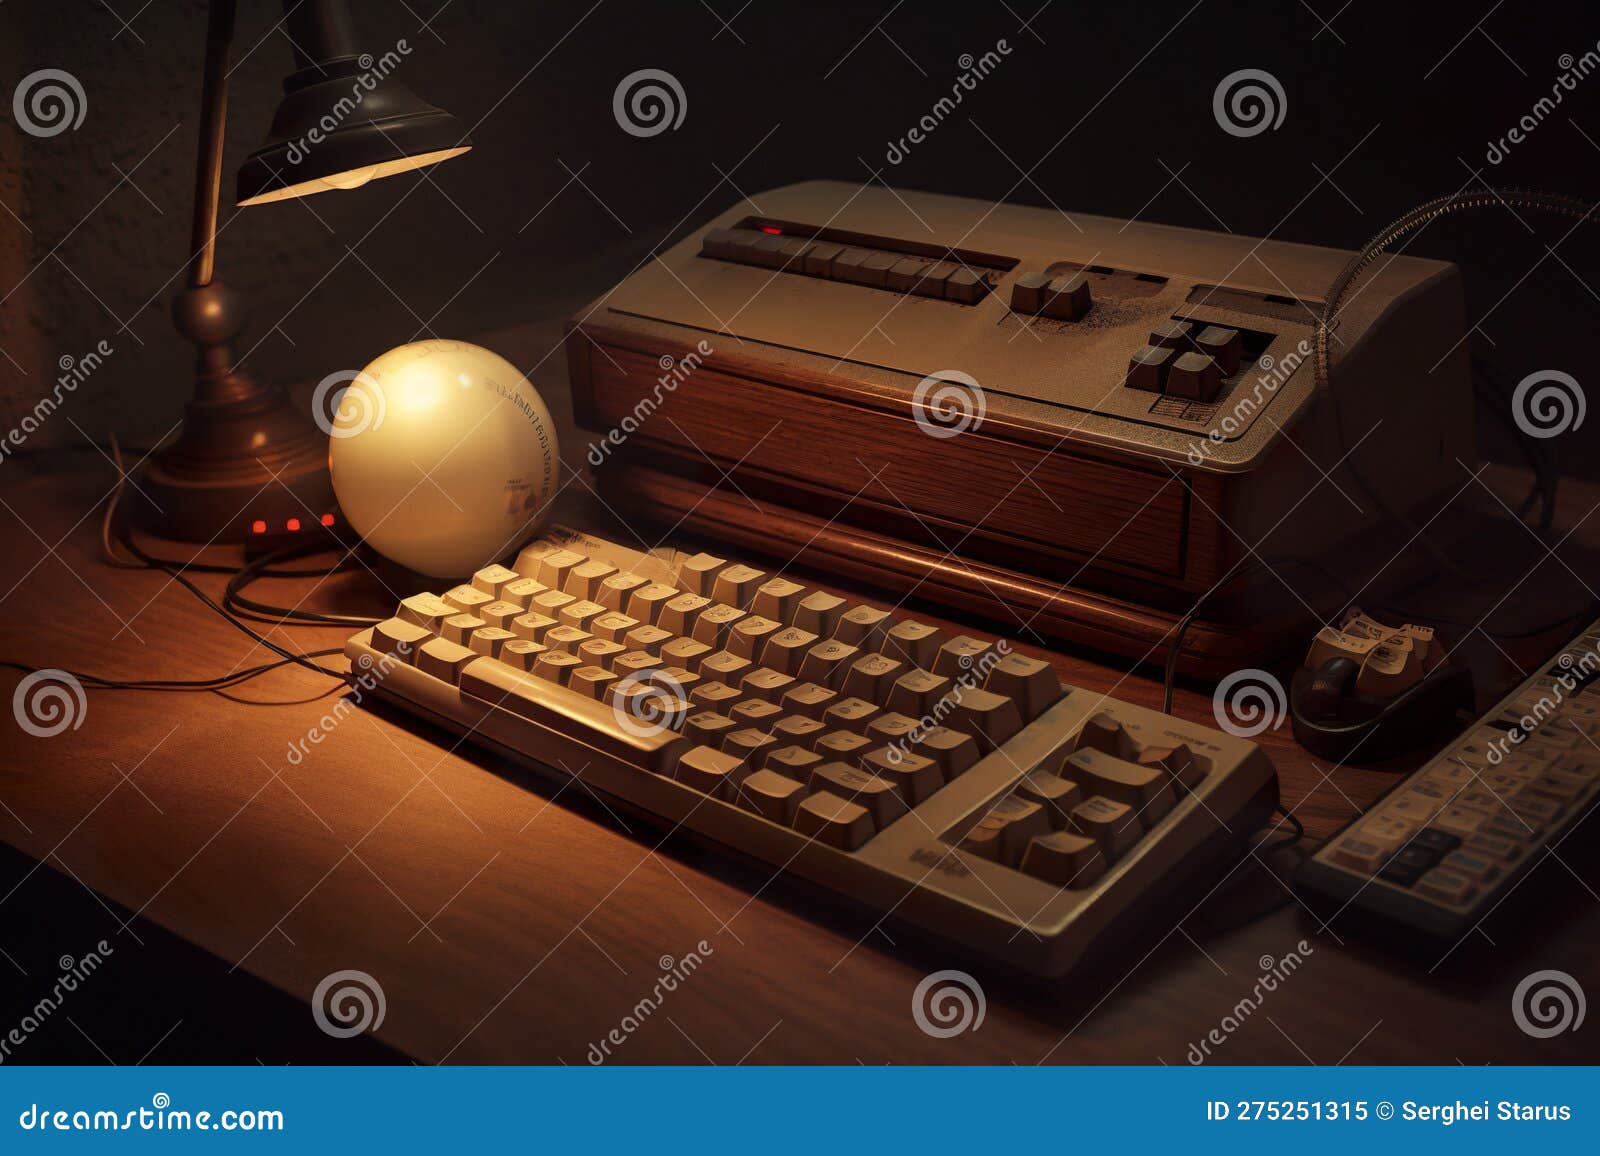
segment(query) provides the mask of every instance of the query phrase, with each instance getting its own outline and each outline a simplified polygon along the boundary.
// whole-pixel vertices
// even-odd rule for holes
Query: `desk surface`
[[[557,789],[464,748],[453,752],[402,716],[341,708],[327,681],[292,667],[247,684],[237,694],[299,705],[249,706],[210,695],[91,691],[80,729],[46,740],[9,727],[0,765],[0,837],[27,856],[304,1002],[330,972],[357,968],[378,978],[388,1003],[379,1038],[418,1061],[578,1063],[652,991],[662,962],[708,944],[705,964],[612,1052],[618,1062],[1181,1063],[1214,1028],[1227,1038],[1209,1049],[1217,1062],[1488,1063],[1594,1060],[1581,1035],[1534,1041],[1516,1028],[1509,1009],[1516,982],[1533,970],[1558,967],[1600,992],[1600,905],[1592,866],[1546,860],[1493,920],[1442,963],[1389,956],[1364,940],[1320,930],[1276,879],[1253,866],[1175,926],[1158,928],[1106,973],[1048,985],[1019,981],[951,948],[920,944],[765,869],[618,818],[578,788]],[[269,656],[159,572],[110,570],[98,558],[96,505],[111,487],[110,466],[89,448],[59,457],[7,463],[0,490],[10,547],[0,559],[0,658],[124,678],[194,678],[264,661]],[[1394,781],[1389,771],[1331,767],[1295,747],[1286,729],[1265,736],[1287,801],[1315,836],[1330,833]],[[912,990],[930,970],[970,970],[988,999],[982,1028],[950,1040],[926,1036],[911,1017]],[[579,458],[552,320],[484,339],[534,374],[565,428],[568,463]],[[360,568],[327,581],[281,580],[258,587],[268,601],[386,613],[391,597]],[[1159,707],[1158,683],[1078,655],[1050,656],[1067,682]],[[607,516],[580,482],[564,494],[562,520],[603,527]],[[1264,996],[1256,985],[1262,966],[1295,949],[1307,960],[1288,982]],[[348,632],[335,628],[272,629],[273,638],[298,648],[339,646]],[[1175,712],[1209,721],[1209,691],[1180,687]],[[326,736],[297,761],[288,753],[315,725]],[[28,874],[0,902],[0,929],[19,890],[36,884]],[[1548,654],[1556,638],[1525,643]],[[221,578],[197,579],[220,596]]]

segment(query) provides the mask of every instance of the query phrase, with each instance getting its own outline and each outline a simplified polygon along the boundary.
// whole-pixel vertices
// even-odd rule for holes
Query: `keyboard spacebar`
[[[612,708],[580,693],[519,670],[499,660],[485,657],[473,661],[462,669],[459,686],[464,695],[509,712],[614,759],[666,777],[672,776],[678,756],[691,745],[681,736],[667,729],[653,735],[636,735],[620,726]],[[530,748],[522,752],[538,759],[540,751]]]

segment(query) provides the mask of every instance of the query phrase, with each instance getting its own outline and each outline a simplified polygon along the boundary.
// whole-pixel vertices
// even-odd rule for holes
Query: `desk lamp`
[[[269,527],[274,533],[328,519],[334,503],[328,469],[327,436],[292,404],[282,387],[260,383],[236,365],[235,341],[246,323],[243,299],[214,276],[230,50],[235,20],[236,0],[213,0],[209,11],[191,249],[186,285],[173,300],[176,329],[199,350],[195,384],[178,439],[155,455],[140,485],[139,524],[154,534],[183,541],[238,542]],[[427,104],[387,73],[401,58],[392,51],[377,61],[360,53],[345,0],[285,0],[284,30],[294,46],[296,70],[287,78],[267,142],[242,164],[237,175],[237,204],[252,206],[361,184],[460,155],[472,146],[457,118]]]

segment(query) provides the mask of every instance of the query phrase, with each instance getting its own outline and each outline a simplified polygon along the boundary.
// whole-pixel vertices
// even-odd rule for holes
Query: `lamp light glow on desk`
[[[136,516],[142,528],[164,537],[199,542],[240,542],[263,517],[277,525],[332,509],[327,437],[293,405],[282,388],[257,381],[236,364],[235,343],[247,320],[242,298],[214,276],[230,54],[235,18],[236,0],[212,0],[209,11],[191,252],[186,285],[172,302],[176,328],[199,352],[194,388],[178,438],[155,455],[137,489]],[[266,143],[242,164],[237,175],[238,205],[255,206],[329,190],[360,187],[373,179],[420,168],[467,152],[472,145],[457,118],[422,101],[391,74],[403,58],[393,51],[378,60],[360,52],[346,0],[284,0],[283,32],[293,45],[297,70],[289,76]]]

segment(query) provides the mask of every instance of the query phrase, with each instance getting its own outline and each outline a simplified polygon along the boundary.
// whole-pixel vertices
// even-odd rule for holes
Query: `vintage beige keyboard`
[[[649,554],[559,529],[520,553],[514,567],[490,566],[452,590],[406,597],[393,617],[354,636],[345,647],[355,669],[369,673],[379,695],[480,744],[561,777],[570,775],[660,822],[718,842],[884,913],[1036,973],[1062,974],[1094,947],[1129,929],[1201,861],[1239,848],[1276,802],[1276,777],[1263,751],[1252,742],[1060,683],[1051,668],[999,641],[957,634],[721,557],[662,549]]]
[[[1600,796],[1600,694],[1593,689],[1600,670],[1600,621],[1577,635],[1553,661],[1540,668],[1437,756],[1401,781],[1365,814],[1327,842],[1296,872],[1295,887],[1331,921],[1344,913],[1372,918],[1424,940],[1458,940],[1514,890],[1529,870],[1558,846]]]

